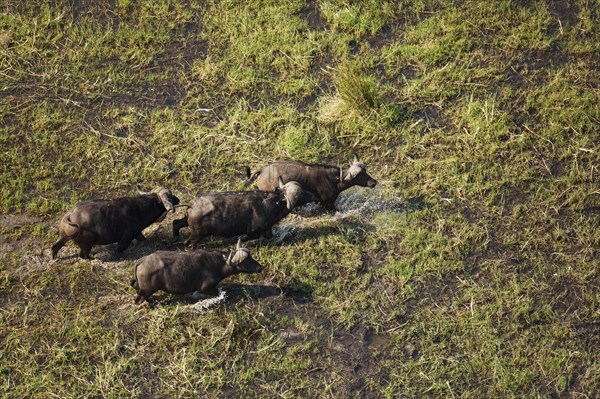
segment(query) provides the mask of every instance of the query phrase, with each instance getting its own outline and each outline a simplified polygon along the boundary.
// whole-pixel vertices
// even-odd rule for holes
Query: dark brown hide
[[[60,238],[52,247],[52,258],[56,257],[59,250],[70,240],[80,247],[80,258],[88,259],[93,246],[118,243],[117,251],[121,252],[129,246],[133,239],[144,240],[142,230],[164,216],[168,210],[174,211],[174,206],[179,204],[179,199],[168,190],[163,188],[158,188],[149,193],[133,197],[125,197],[107,200],[95,200],[79,203],[62,218],[59,227]]]
[[[208,193],[196,198],[184,218],[173,221],[173,236],[177,237],[181,228],[189,226],[191,233],[189,238],[186,242],[186,246],[192,247],[205,237],[211,235],[226,237],[245,235],[250,239],[257,238],[262,235],[270,238],[272,226],[288,215],[298,201],[303,195],[303,189],[295,182],[289,182],[285,185],[271,192],[257,190],[253,191]]]
[[[359,186],[372,188],[376,186],[377,181],[367,174],[365,165],[360,163],[356,158],[349,168],[344,169],[333,165],[307,164],[296,161],[277,161],[270,164],[250,176],[249,169],[247,169],[248,178],[247,185],[254,182],[260,190],[271,191],[276,189],[279,177],[284,183],[291,180],[296,181],[302,186],[305,191],[313,193],[317,200],[328,210],[335,210],[335,202],[341,192],[353,186]],[[297,206],[304,205],[301,201]]]
[[[263,267],[253,259],[247,249],[239,248],[228,253],[214,250],[200,250],[189,252],[159,251],[145,257],[136,263],[131,284],[138,292],[134,302],[138,303],[143,299],[147,301],[152,294],[159,290],[175,294],[184,294],[198,291],[199,293],[210,296],[218,295],[217,284],[228,276],[239,273],[259,273]]]

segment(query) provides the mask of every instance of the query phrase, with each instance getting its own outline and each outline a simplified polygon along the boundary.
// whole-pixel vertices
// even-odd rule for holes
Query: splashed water
[[[404,198],[398,197],[388,198],[384,198],[381,190],[373,189],[367,190],[363,188],[357,187],[342,193],[336,202],[337,211],[333,214],[326,212],[322,206],[316,203],[311,203],[303,206],[294,211],[292,215],[288,216],[286,223],[281,223],[273,228],[274,239],[278,243],[284,241],[288,236],[292,235],[299,229],[316,225],[320,225],[324,222],[330,221],[335,222],[350,217],[354,217],[367,224],[371,223],[374,214],[381,212],[387,212],[402,213],[407,211],[412,205]]]
[[[365,221],[371,218],[374,213],[379,212],[402,212],[406,210],[406,199],[398,197],[386,199],[382,197],[382,192],[376,189],[368,190],[357,188],[349,191],[347,195],[342,195],[337,201],[336,206],[337,210],[334,217],[339,219],[350,216],[355,216]]]
[[[279,244],[280,243],[289,235],[294,233],[298,226],[297,224],[293,223],[284,223],[286,224],[281,224],[273,227],[273,236],[275,240],[275,242]]]
[[[192,305],[190,305],[190,308],[200,314],[204,313],[210,308],[222,302],[227,298],[226,293],[223,289],[219,287],[218,290],[219,293],[218,296],[211,298],[200,300]]]
[[[323,213],[323,209],[320,204],[316,203],[309,203],[307,204],[293,210],[294,213],[303,217],[313,217]]]

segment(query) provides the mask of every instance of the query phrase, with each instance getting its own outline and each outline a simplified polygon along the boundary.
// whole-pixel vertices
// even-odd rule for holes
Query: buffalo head
[[[179,204],[179,198],[172,194],[170,190],[162,187],[158,187],[153,190],[149,192],[145,192],[141,190],[138,184],[138,194],[143,195],[156,194],[161,200],[164,206],[167,211],[175,212],[175,206]]]
[[[340,180],[360,186],[365,187],[373,188],[377,185],[377,181],[370,176],[367,172],[364,164],[359,162],[358,158],[355,154],[353,162],[349,168],[345,177],[344,178],[342,169],[340,169]]]
[[[303,190],[301,186],[298,182],[292,181],[288,181],[290,182],[284,184],[282,179],[280,176],[278,180],[279,182],[279,189],[283,194],[286,200],[286,205],[289,210],[293,209],[297,203],[303,195]]]
[[[230,266],[239,271],[249,273],[256,273],[260,272],[264,268],[261,264],[252,258],[248,249],[241,247],[241,237],[238,241],[235,249],[231,249],[228,258],[224,254],[223,258],[225,259],[227,265]]]

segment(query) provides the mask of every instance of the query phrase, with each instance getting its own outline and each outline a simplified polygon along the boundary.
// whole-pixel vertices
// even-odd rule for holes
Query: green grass
[[[599,294],[599,99],[600,8],[589,1],[543,2],[365,1],[218,1],[195,5],[177,1],[24,2],[8,0],[0,6],[0,373],[0,397],[388,397],[593,397],[600,389]],[[94,248],[94,261],[79,261],[71,243],[51,262],[49,254],[61,215],[80,200],[134,194],[136,185],[170,187],[186,203],[199,191],[243,189],[246,165],[255,170],[272,160],[285,158],[347,166],[356,152],[379,183],[376,189],[355,188],[341,195],[339,215],[314,212],[284,219],[275,239],[248,242],[254,257],[267,267],[261,274],[238,276],[224,283],[228,301],[201,315],[190,310],[191,299],[162,294],[155,309],[134,306],[129,280],[134,260],[157,249],[181,249],[183,244],[170,240],[170,217],[149,232],[148,243],[127,249],[123,258],[113,259],[114,246]],[[224,248],[231,243],[213,238],[202,246]]]

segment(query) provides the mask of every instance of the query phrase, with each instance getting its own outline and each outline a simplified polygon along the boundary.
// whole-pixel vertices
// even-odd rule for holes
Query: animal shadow
[[[303,304],[312,302],[312,287],[305,284],[292,283],[291,285],[281,287],[257,284],[247,284],[225,283],[218,286],[225,291],[226,295],[225,303],[232,305],[249,301],[256,301],[275,296],[282,296],[290,298],[296,303]],[[205,298],[199,299],[191,294],[179,295],[168,294],[162,292],[151,298],[150,302],[151,307],[172,305],[177,304],[183,304],[192,305]]]
[[[227,293],[227,302],[231,304],[249,300],[254,301],[276,296],[283,296],[291,299],[295,302],[300,304],[313,302],[312,296],[313,288],[305,284],[300,285],[294,282],[290,285],[282,286],[283,287],[264,285],[257,285],[235,284],[222,284],[221,287]]]
[[[293,242],[302,242],[328,236],[339,236],[351,243],[358,243],[362,241],[371,233],[375,230],[375,226],[363,222],[351,217],[347,217],[335,221],[330,224],[315,226],[300,226],[289,224],[275,227],[273,239],[265,241],[263,245],[275,246],[279,246]]]

